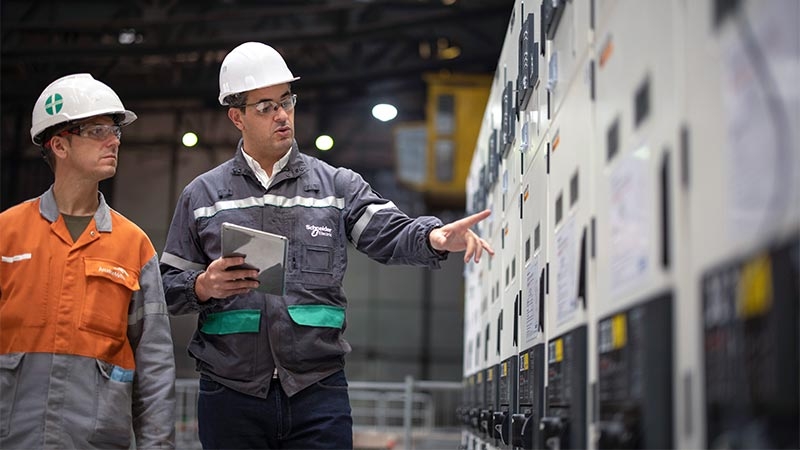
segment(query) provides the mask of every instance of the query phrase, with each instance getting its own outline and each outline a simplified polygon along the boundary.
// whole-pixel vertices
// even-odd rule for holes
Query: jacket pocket
[[[15,402],[17,387],[18,370],[25,353],[12,353],[10,354],[0,355],[0,437],[8,436],[10,432],[10,424]]]
[[[290,316],[295,323],[299,325],[317,327],[337,328],[341,329],[344,323],[345,315],[345,309],[341,307],[325,305],[290,305],[287,307]]]
[[[84,259],[86,282],[86,292],[80,324],[81,329],[111,337],[118,340],[123,340],[127,331],[128,310],[133,291],[139,290],[139,271],[126,267],[110,260],[86,257]]]
[[[255,364],[259,357],[259,346],[262,311],[255,309],[236,309],[206,314],[201,313],[200,333],[196,333],[190,345],[190,354],[200,361],[199,368],[203,371],[207,371],[220,377],[235,380],[244,380],[251,379],[255,373]]]
[[[334,247],[320,245],[300,244],[300,275],[302,284],[311,288],[315,286],[321,286],[326,287],[335,286],[339,284],[337,277],[337,253]]]
[[[125,369],[100,360],[96,360],[98,369],[96,377],[96,407],[95,424],[90,442],[100,444],[104,447],[114,447],[127,448],[131,443],[132,420],[132,403],[133,369]]]
[[[295,371],[304,372],[317,370],[321,367],[336,364],[351,349],[342,336],[345,319],[345,308],[336,306],[316,304],[305,305],[287,305],[287,312],[292,322],[291,331],[291,339],[278,342],[287,357],[283,362],[285,366]]]

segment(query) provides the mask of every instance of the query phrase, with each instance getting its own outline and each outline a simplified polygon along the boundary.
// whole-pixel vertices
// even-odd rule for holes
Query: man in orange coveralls
[[[12,207],[0,215],[0,448],[115,448],[130,449],[133,430],[138,448],[174,448],[175,401],[174,394],[175,366],[170,328],[155,249],[144,231],[107,205],[98,188],[99,182],[115,175],[122,127],[136,120],[136,114],[125,109],[117,95],[107,86],[86,73],[58,78],[43,91],[33,109],[31,135],[55,175],[54,184],[42,196]]]

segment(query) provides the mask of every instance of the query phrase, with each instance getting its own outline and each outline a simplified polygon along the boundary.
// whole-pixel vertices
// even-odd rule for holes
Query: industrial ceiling
[[[262,41],[279,49],[294,72],[300,75],[305,102],[338,102],[387,90],[414,93],[422,88],[422,73],[442,71],[493,73],[504,39],[512,2],[493,0],[448,0],[354,1],[329,0],[255,1],[249,0],[195,1],[168,0],[108,1],[3,0],[0,11],[2,18],[2,106],[21,104],[27,107],[48,82],[65,73],[86,71],[111,84],[123,98],[166,100],[201,99],[216,104],[218,67],[228,51],[244,41]]]
[[[56,78],[69,73],[88,72],[113,87],[128,106],[137,111],[179,111],[184,115],[221,107],[217,104],[219,66],[226,53],[243,41],[267,42],[283,54],[291,70],[300,77],[295,89],[301,94],[298,108],[317,117],[315,123],[336,130],[336,116],[350,114],[355,108],[370,107],[374,100],[394,101],[400,111],[397,121],[423,120],[426,88],[422,74],[443,72],[494,74],[514,1],[505,0],[406,0],[384,1],[299,0],[285,1],[223,0],[218,1],[158,0],[119,1],[3,0],[0,4],[2,131],[2,151],[5,174],[21,161],[24,148],[31,146],[27,133],[32,105],[44,87]],[[347,164],[331,154],[328,162]]]

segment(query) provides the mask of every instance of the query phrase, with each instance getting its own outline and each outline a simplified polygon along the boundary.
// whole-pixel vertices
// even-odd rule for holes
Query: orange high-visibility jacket
[[[131,441],[130,428],[135,430],[137,446],[167,448],[174,446],[174,383],[175,371],[172,340],[156,253],[150,241],[141,229],[108,206],[100,194],[100,206],[82,235],[74,243],[58,209],[51,189],[38,198],[18,205],[0,214],[0,448],[91,447],[128,447]]]

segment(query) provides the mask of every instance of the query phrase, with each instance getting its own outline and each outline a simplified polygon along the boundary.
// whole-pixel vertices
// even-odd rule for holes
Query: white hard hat
[[[82,73],[65,76],[56,80],[46,87],[37,100],[33,110],[32,117],[31,137],[35,145],[42,145],[42,133],[53,126],[81,119],[103,115],[117,115],[117,125],[124,126],[136,120],[137,115],[131,111],[125,109],[119,97],[109,86],[95,79],[89,73]]]
[[[219,99],[220,104],[227,105],[225,99],[230,95],[270,86],[296,81],[300,77],[294,77],[280,54],[273,48],[265,44],[257,42],[246,42],[233,49],[224,59],[220,70],[219,81],[220,90]]]

